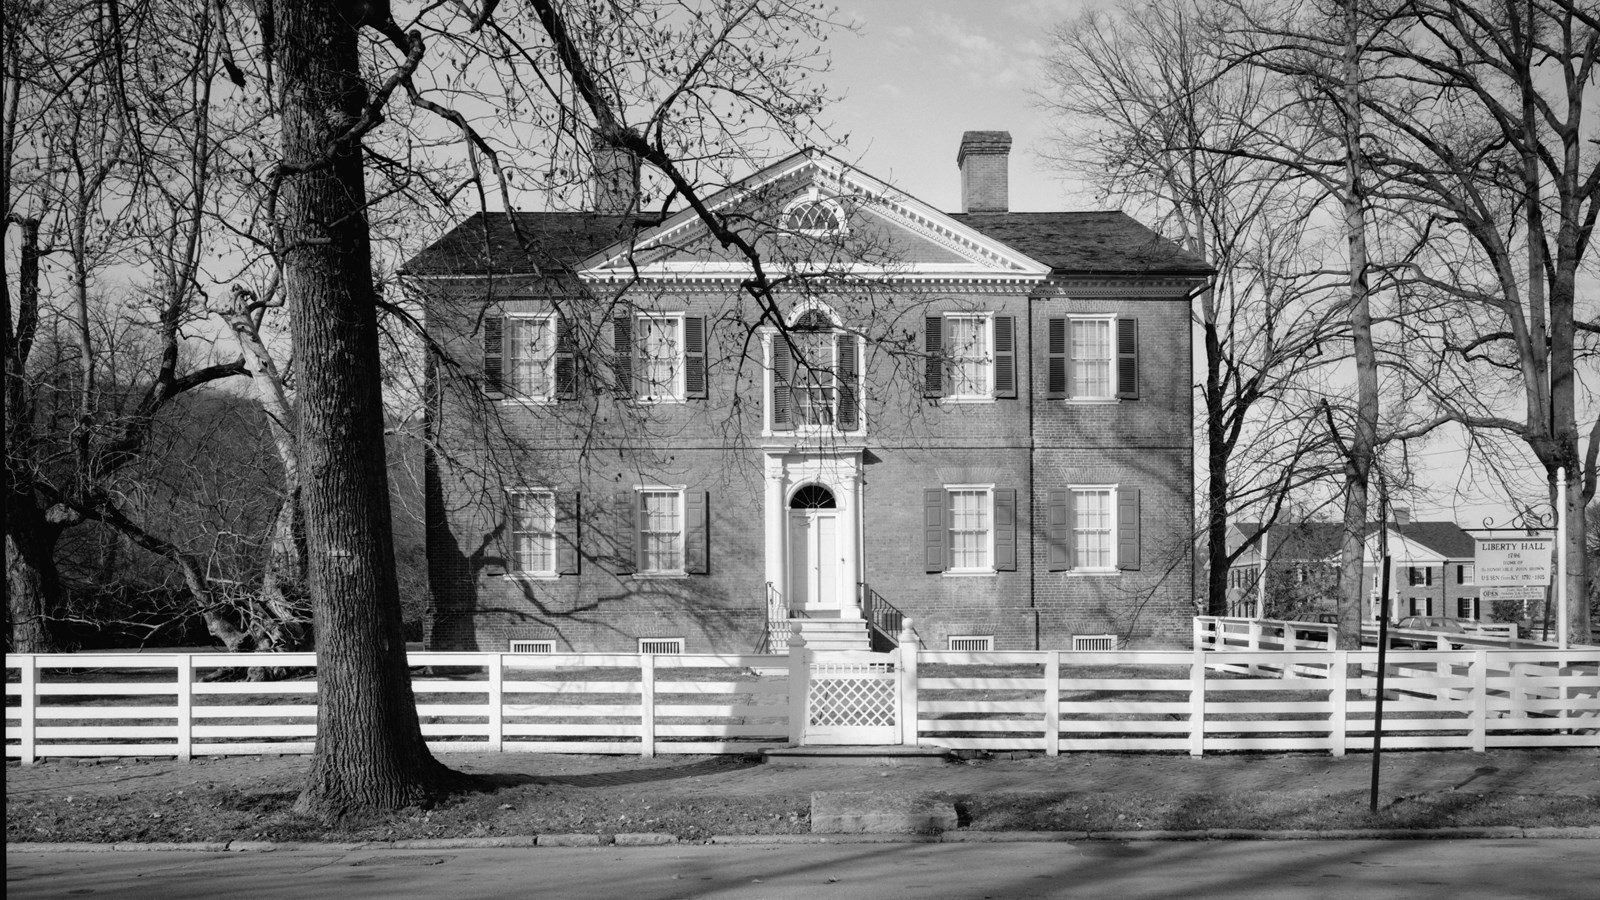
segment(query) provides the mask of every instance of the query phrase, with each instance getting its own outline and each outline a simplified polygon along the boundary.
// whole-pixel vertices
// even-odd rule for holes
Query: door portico
[[[861,579],[860,452],[803,452],[787,450],[768,452],[766,463],[765,508],[766,581],[782,593],[791,613],[811,617],[861,619],[856,585]]]

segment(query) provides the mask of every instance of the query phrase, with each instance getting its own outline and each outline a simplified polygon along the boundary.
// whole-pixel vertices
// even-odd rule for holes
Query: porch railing
[[[766,582],[767,624],[764,652],[777,654],[787,652],[789,645],[790,627],[789,621],[791,614],[783,594],[770,582]]]

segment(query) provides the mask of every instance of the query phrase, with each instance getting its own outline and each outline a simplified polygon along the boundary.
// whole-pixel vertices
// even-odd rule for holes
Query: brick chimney
[[[962,213],[1007,212],[1009,208],[1008,185],[1008,158],[1012,136],[1006,131],[968,131],[963,134],[957,160],[961,175]]]
[[[609,215],[631,215],[638,212],[640,188],[640,162],[632,151],[617,145],[596,134],[593,139],[593,207],[596,212]]]

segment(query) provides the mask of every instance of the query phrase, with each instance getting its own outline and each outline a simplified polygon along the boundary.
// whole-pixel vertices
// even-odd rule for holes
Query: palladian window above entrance
[[[771,376],[768,409],[770,427],[773,432],[832,430],[849,433],[860,429],[860,343],[856,336],[848,333],[824,309],[812,308],[800,313],[784,332],[770,335]]]

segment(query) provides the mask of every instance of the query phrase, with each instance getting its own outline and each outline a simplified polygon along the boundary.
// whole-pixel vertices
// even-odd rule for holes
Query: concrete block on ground
[[[813,792],[811,804],[811,827],[814,834],[937,834],[958,828],[958,818],[953,803],[950,799],[936,795],[883,791],[859,792]]]

